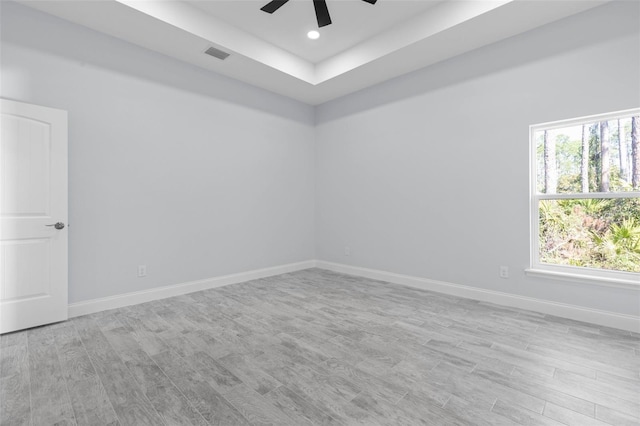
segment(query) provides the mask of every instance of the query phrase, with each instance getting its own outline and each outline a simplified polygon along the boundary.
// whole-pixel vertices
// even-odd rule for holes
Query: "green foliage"
[[[601,173],[600,146],[599,123],[595,123],[589,127],[589,192],[597,192],[600,184]]]
[[[545,263],[634,272],[640,272],[640,198],[562,199],[540,201],[539,209],[540,221],[540,259]],[[624,117],[606,122],[595,122],[539,131],[534,136],[537,150],[536,167],[538,193],[546,192],[544,173],[550,171],[557,175],[557,187],[548,193],[569,194],[583,194],[583,164],[587,170],[585,192],[599,193],[604,176],[608,179],[608,191],[618,193],[631,192],[632,188],[629,176],[622,176],[620,168],[631,163],[632,117]],[[607,154],[603,157],[601,135],[601,128],[605,123],[610,132]],[[555,145],[555,158],[544,157],[544,136]],[[609,164],[601,164],[605,157]],[[544,162],[555,161],[551,165]],[[583,153],[583,136],[585,144]]]
[[[582,125],[550,130],[549,136],[555,143],[555,163],[558,179],[557,193],[582,193],[581,179],[582,149]],[[629,191],[632,189],[629,177],[623,179],[620,169],[622,156],[627,157],[629,165],[631,162],[631,117],[608,121],[611,134],[609,149],[610,153],[609,176],[609,192]],[[599,192],[602,175],[602,159],[600,133],[601,121],[585,125],[588,147],[588,156],[587,160],[589,192]],[[541,193],[545,193],[544,136],[545,131],[541,130],[534,135],[536,147],[536,168],[537,190]],[[620,140],[622,131],[623,139],[627,141],[624,152],[621,151]]]
[[[640,272],[640,198],[621,198],[619,199],[584,199],[544,200],[540,202],[540,257],[542,262],[546,263],[597,268],[633,272]]]
[[[616,248],[616,253],[620,254],[627,251],[640,254],[640,222],[636,221],[635,218],[627,218],[629,219],[624,219],[622,224],[613,224],[609,232],[606,237],[611,240]]]

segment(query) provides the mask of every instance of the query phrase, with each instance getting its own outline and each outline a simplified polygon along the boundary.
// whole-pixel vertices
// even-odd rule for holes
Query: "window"
[[[640,109],[625,111],[531,126],[530,130],[531,146],[531,268],[527,273],[593,280],[623,285],[640,285]]]

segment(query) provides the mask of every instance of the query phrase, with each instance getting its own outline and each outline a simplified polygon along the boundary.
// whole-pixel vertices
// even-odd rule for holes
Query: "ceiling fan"
[[[318,27],[323,27],[328,25],[332,23],[326,2],[326,0],[313,0],[317,20],[318,24]],[[277,10],[290,0],[272,0],[260,9],[270,14],[274,13]],[[370,4],[375,4],[378,0],[362,0]]]

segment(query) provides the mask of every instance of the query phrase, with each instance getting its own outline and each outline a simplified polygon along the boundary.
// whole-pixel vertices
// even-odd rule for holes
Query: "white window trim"
[[[640,283],[636,277],[626,278],[619,278],[612,276],[599,276],[598,273],[602,271],[598,269],[591,269],[589,274],[585,274],[584,270],[590,268],[580,267],[574,267],[568,266],[563,268],[562,265],[549,265],[545,264],[545,268],[541,269],[529,268],[525,269],[525,275],[534,277],[572,282],[582,284],[591,284],[600,286],[622,288],[640,291]],[[606,271],[611,273],[611,275],[615,275],[617,271]],[[552,266],[558,266],[557,270]],[[625,274],[633,275],[633,273],[627,273]],[[624,272],[618,272],[624,275]]]
[[[553,122],[530,125],[530,156],[529,160],[530,178],[530,260],[530,268],[526,269],[525,273],[530,276],[612,287],[620,287],[640,291],[640,273],[626,272],[574,266],[548,264],[540,262],[539,247],[539,201],[551,199],[581,199],[604,198],[627,198],[640,197],[640,192],[594,193],[559,194],[537,194],[537,172],[536,168],[537,150],[534,136],[537,131],[544,130],[550,130],[596,122],[616,119],[621,116],[640,115],[640,108],[632,109]]]

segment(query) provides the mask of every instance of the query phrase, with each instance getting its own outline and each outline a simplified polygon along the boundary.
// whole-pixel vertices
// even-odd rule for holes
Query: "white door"
[[[0,99],[0,312],[0,333],[4,333],[67,319],[68,306],[67,219],[67,111]]]

